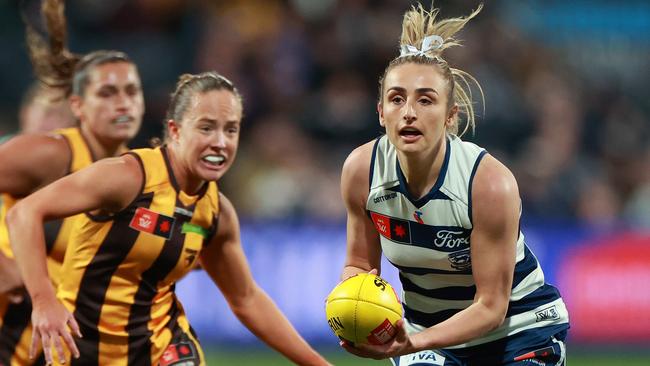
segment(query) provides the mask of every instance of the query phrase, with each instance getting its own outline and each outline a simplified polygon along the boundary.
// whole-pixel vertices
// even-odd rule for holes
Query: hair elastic
[[[426,52],[437,49],[441,48],[444,42],[443,38],[437,35],[431,35],[424,38],[422,42],[422,48],[420,49],[412,45],[401,45],[400,50],[400,57],[413,56],[423,56],[433,58],[433,57],[426,54]]]

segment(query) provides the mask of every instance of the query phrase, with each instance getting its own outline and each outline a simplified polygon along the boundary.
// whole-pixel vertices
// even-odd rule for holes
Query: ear
[[[446,120],[445,121],[445,126],[448,127],[452,126],[455,122],[458,114],[459,108],[457,104],[454,104],[450,109]]]
[[[167,121],[167,123],[168,135],[172,141],[176,141],[179,139],[180,131],[180,126],[175,120],[171,119]]]
[[[83,102],[83,98],[82,98],[78,95],[71,95],[68,99],[70,107],[71,110],[74,116],[77,120],[81,120]]]
[[[378,102],[377,105],[377,111],[378,113],[380,126],[385,128],[385,123],[383,113],[383,104],[380,102]]]

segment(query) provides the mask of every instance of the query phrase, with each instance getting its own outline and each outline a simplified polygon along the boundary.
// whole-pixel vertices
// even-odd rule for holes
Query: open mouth
[[[134,119],[132,116],[126,115],[122,115],[112,120],[112,123],[117,125],[121,125],[130,123],[134,121]]]
[[[405,127],[400,130],[399,133],[400,136],[409,137],[413,137],[422,135],[422,134],[418,129],[410,127]]]
[[[226,159],[224,155],[218,154],[210,154],[212,155],[207,155],[202,157],[201,159],[208,164],[215,167],[220,167],[224,165],[226,161]]]

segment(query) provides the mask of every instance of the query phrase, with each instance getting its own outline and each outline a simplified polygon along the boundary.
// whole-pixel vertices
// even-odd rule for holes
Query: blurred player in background
[[[26,134],[48,132],[60,128],[73,127],[76,123],[68,102],[64,95],[62,90],[50,88],[38,80],[33,82],[23,96],[19,110],[19,127],[20,133]],[[0,136],[0,143],[7,141],[15,135]]]
[[[33,320],[35,329],[34,340],[44,343],[46,360],[53,360],[52,345],[57,350],[59,363],[71,361],[71,365],[100,365],[117,364],[140,365],[205,365],[202,351],[174,291],[175,285],[198,261],[221,290],[235,315],[259,338],[299,365],[328,365],[326,361],[305,342],[271,300],[253,279],[241,246],[237,214],[229,200],[219,192],[216,183],[232,165],[238,148],[242,114],[242,101],[239,93],[230,81],[213,72],[194,75],[182,75],[168,107],[165,145],[154,149],[138,149],[118,158],[104,160],[54,183],[19,202],[8,215],[10,233],[16,256],[28,290],[34,301]],[[42,224],[45,219],[74,215],[86,211],[78,220],[62,267],[66,275],[58,289],[58,301],[46,271]],[[75,358],[70,359],[70,352],[62,352],[64,342]],[[62,204],[50,205],[51,200],[59,200]]]
[[[137,68],[125,53],[114,51],[96,51],[80,57],[69,52],[66,48],[65,20],[62,1],[45,0],[42,10],[47,23],[50,39],[48,45],[28,24],[27,29],[28,46],[36,74],[46,91],[45,95],[36,98],[64,97],[74,117],[70,118],[69,124],[77,122],[79,126],[56,130],[50,133],[20,135],[0,145],[0,191],[3,195],[3,206],[0,215],[0,310],[0,365],[30,365],[28,352],[31,335],[30,319],[31,302],[28,298],[23,302],[17,292],[23,285],[14,262],[5,222],[6,211],[19,199],[64,176],[91,164],[95,160],[118,155],[127,150],[127,142],[133,138],[139,129],[144,111],[143,98]],[[42,249],[47,253],[50,275],[56,286],[60,277],[59,273],[73,218],[48,223],[45,229],[45,245]],[[22,113],[28,124],[22,128],[32,129],[37,115],[33,109],[23,109]],[[53,200],[46,204],[58,205],[61,201]],[[49,110],[47,118],[52,118],[54,111]],[[61,105],[56,110],[65,110]],[[46,99],[53,103],[57,99]],[[66,114],[62,112],[59,118]]]
[[[382,251],[390,262],[398,268],[403,289],[404,319],[398,322],[395,338],[386,345],[378,346],[342,344],[344,348],[355,355],[380,359],[390,357],[394,365],[563,365],[565,361],[564,341],[568,327],[568,313],[557,289],[546,283],[539,263],[526,244],[519,227],[521,204],[515,179],[508,169],[483,149],[460,139],[462,133],[474,127],[474,111],[469,81],[479,84],[472,76],[449,65],[442,57],[443,50],[460,44],[453,36],[481,11],[481,6],[467,17],[436,20],[438,8],[428,12],[420,6],[407,12],[404,17],[399,56],[391,61],[380,80],[379,119],[387,134],[359,147],[350,154],[343,167],[341,187],[348,212],[347,235],[347,257],[342,278],[379,268]],[[460,115],[465,116],[465,125],[459,134]]]

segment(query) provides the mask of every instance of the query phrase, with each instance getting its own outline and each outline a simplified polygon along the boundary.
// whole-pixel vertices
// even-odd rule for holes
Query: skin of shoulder
[[[473,220],[477,220],[488,225],[498,225],[502,219],[494,213],[519,217],[520,201],[518,187],[515,177],[509,169],[495,158],[487,154],[481,162],[474,178],[472,189],[473,215]]]
[[[64,137],[42,134],[24,134],[13,138],[0,146],[0,192],[7,193],[17,197],[23,197],[67,174],[71,158],[71,152],[68,144]]]
[[[362,207],[365,211],[365,206],[368,195],[370,164],[373,149],[375,142],[374,140],[358,147],[349,154],[343,165],[341,177],[341,192],[346,205],[349,209]]]

